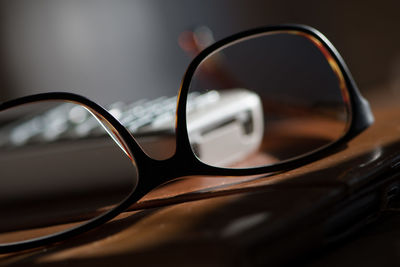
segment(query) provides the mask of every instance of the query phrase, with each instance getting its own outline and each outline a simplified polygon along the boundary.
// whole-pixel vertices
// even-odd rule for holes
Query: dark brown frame
[[[278,25],[259,28],[239,33],[219,41],[202,51],[190,64],[183,78],[178,99],[176,134],[176,152],[171,158],[161,161],[150,158],[140,147],[136,141],[124,126],[123,126],[101,106],[82,96],[76,94],[55,92],[33,95],[16,99],[0,104],[0,111],[25,104],[40,101],[56,100],[72,102],[85,106],[110,124],[118,134],[125,146],[128,153],[133,156],[138,169],[139,179],[136,187],[124,201],[110,211],[79,226],[62,232],[30,240],[0,245],[0,253],[4,253],[41,246],[56,242],[84,232],[102,224],[115,217],[156,187],[166,182],[179,177],[194,175],[204,175],[235,176],[261,174],[289,170],[305,164],[322,157],[334,146],[344,143],[358,134],[373,123],[373,116],[367,101],[361,95],[348,69],[340,55],[329,41],[318,31],[310,27],[302,25]],[[186,99],[193,74],[201,62],[209,55],[215,51],[231,43],[250,36],[255,35],[275,32],[294,32],[312,39],[338,67],[348,97],[351,119],[347,132],[341,138],[326,146],[303,156],[275,164],[253,168],[233,169],[213,167],[203,163],[195,156],[190,145],[186,125]]]

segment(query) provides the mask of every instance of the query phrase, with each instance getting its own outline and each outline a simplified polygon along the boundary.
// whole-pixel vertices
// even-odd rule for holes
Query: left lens
[[[198,94],[205,100],[200,103],[188,100],[186,113],[189,138],[193,151],[201,161],[212,166],[238,168],[263,166],[290,160],[316,151],[340,139],[347,131],[351,118],[347,89],[340,69],[328,50],[315,37],[299,31],[274,31],[255,35],[240,39],[218,49],[206,57],[198,66],[193,75],[188,94]]]
[[[96,112],[76,103],[53,101],[41,101],[18,106],[0,112],[0,219],[0,245],[29,240],[54,234],[77,227],[111,210],[124,200],[136,187],[138,176],[133,157],[114,128]],[[82,138],[82,131],[87,131],[86,138]]]

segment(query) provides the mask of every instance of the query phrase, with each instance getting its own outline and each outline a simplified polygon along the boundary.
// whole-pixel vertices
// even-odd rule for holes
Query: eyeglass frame
[[[115,207],[101,215],[70,229],[37,238],[0,245],[0,253],[6,253],[38,247],[64,240],[90,230],[107,222],[126,210],[153,189],[167,182],[180,177],[199,175],[232,176],[239,176],[263,174],[289,170],[306,164],[320,158],[333,147],[344,143],[357,135],[373,123],[374,119],[368,103],[361,95],[349,70],[339,53],[327,38],[317,30],[309,26],[296,24],[285,24],[260,27],[235,34],[216,42],[199,53],[189,65],[184,75],[180,86],[177,103],[175,132],[176,136],[176,147],[175,152],[170,158],[163,160],[156,160],[146,154],[132,135],[120,122],[101,106],[83,96],[65,92],[51,92],[27,96],[5,102],[0,104],[0,112],[20,105],[43,101],[66,101],[81,105],[95,112],[96,116],[116,130],[117,136],[121,138],[120,142],[125,145],[124,150],[132,157],[138,173],[138,182],[130,194]],[[278,32],[293,32],[313,38],[322,46],[318,47],[328,52],[324,54],[327,60],[334,60],[329,64],[335,64],[342,77],[348,96],[348,104],[350,115],[350,121],[346,132],[337,140],[311,152],[295,158],[269,165],[249,168],[232,169],[212,166],[202,162],[194,153],[190,144],[186,123],[186,106],[188,94],[193,75],[199,66],[209,55],[226,46],[253,36]]]

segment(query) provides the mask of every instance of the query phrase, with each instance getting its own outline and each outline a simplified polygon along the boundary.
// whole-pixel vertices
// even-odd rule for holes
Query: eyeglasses
[[[367,101],[361,96],[343,60],[330,42],[319,32],[311,27],[300,25],[280,25],[255,29],[239,33],[217,42],[202,51],[190,64],[183,78],[177,101],[175,152],[169,159],[160,160],[150,157],[131,134],[129,125],[120,121],[99,105],[81,96],[69,93],[46,93],[24,97],[0,104],[0,166],[1,170],[0,203],[0,252],[4,253],[49,244],[78,234],[100,225],[115,217],[156,187],[179,177],[198,175],[237,176],[254,175],[289,170],[323,157],[333,147],[348,141],[372,124],[373,117]],[[75,133],[63,131],[65,142],[56,155],[51,152],[51,143],[43,143],[21,146],[28,131],[22,127],[15,133],[15,125],[29,124],[30,131],[43,131],[43,126],[52,129],[48,133],[50,140],[52,134],[62,131],[66,123],[78,129],[85,128],[88,122],[103,130],[104,134],[99,133],[95,143],[90,140],[80,143],[77,153],[70,153],[72,149],[68,144],[68,137]],[[68,118],[63,120],[49,112],[55,107]],[[207,101],[190,101],[194,96],[203,96]],[[23,157],[19,159],[21,147],[25,147]],[[35,139],[34,133],[28,137]]]

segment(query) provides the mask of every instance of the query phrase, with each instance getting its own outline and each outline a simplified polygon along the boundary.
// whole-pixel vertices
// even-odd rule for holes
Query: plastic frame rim
[[[200,64],[213,52],[241,39],[245,39],[251,36],[277,32],[297,32],[305,34],[317,40],[328,53],[331,59],[334,60],[343,79],[350,107],[350,123],[348,129],[342,137],[335,141],[311,152],[307,154],[277,163],[265,166],[233,169],[211,166],[204,163],[196,157],[196,162],[205,172],[204,174],[237,175],[258,174],[266,172],[272,172],[291,169],[312,161],[320,157],[330,148],[346,141],[357,135],[373,123],[374,118],[368,103],[361,95],[351,74],[340,54],[326,37],[317,30],[309,26],[297,24],[285,24],[281,25],[275,25],[257,28],[238,33],[230,36],[217,42],[203,50],[189,65],[182,81],[179,93],[177,112],[177,153],[181,150],[187,149],[190,145],[186,125],[186,101],[191,82],[192,77]]]
[[[151,158],[143,151],[129,131],[102,107],[90,100],[82,96],[70,93],[62,93],[58,92],[33,95],[16,99],[0,104],[0,111],[24,104],[41,101],[56,100],[74,102],[93,110],[107,121],[118,133],[124,142],[127,150],[136,162],[139,179],[136,188],[122,201],[117,206],[105,213],[73,228],[49,235],[33,239],[0,245],[0,253],[5,253],[39,247],[60,241],[87,231],[111,220],[156,187],[168,181],[179,177],[193,175],[209,175],[234,176],[251,175],[289,170],[301,166],[321,157],[332,147],[351,139],[373,123],[373,115],[366,100],[361,96],[355,83],[348,69],[340,55],[333,46],[320,32],[308,26],[291,24],[262,27],[238,33],[217,42],[204,50],[190,63],[182,80],[178,96],[176,119],[176,151],[171,158],[164,160],[156,160]],[[192,77],[198,67],[204,59],[215,51],[235,41],[255,35],[278,31],[295,31],[310,35],[321,43],[336,63],[343,77],[347,89],[351,111],[351,122],[347,131],[340,139],[309,154],[276,164],[258,167],[238,169],[230,169],[210,166],[200,161],[192,151],[190,144],[186,127],[186,100]],[[146,179],[142,177],[150,177],[153,179]]]

